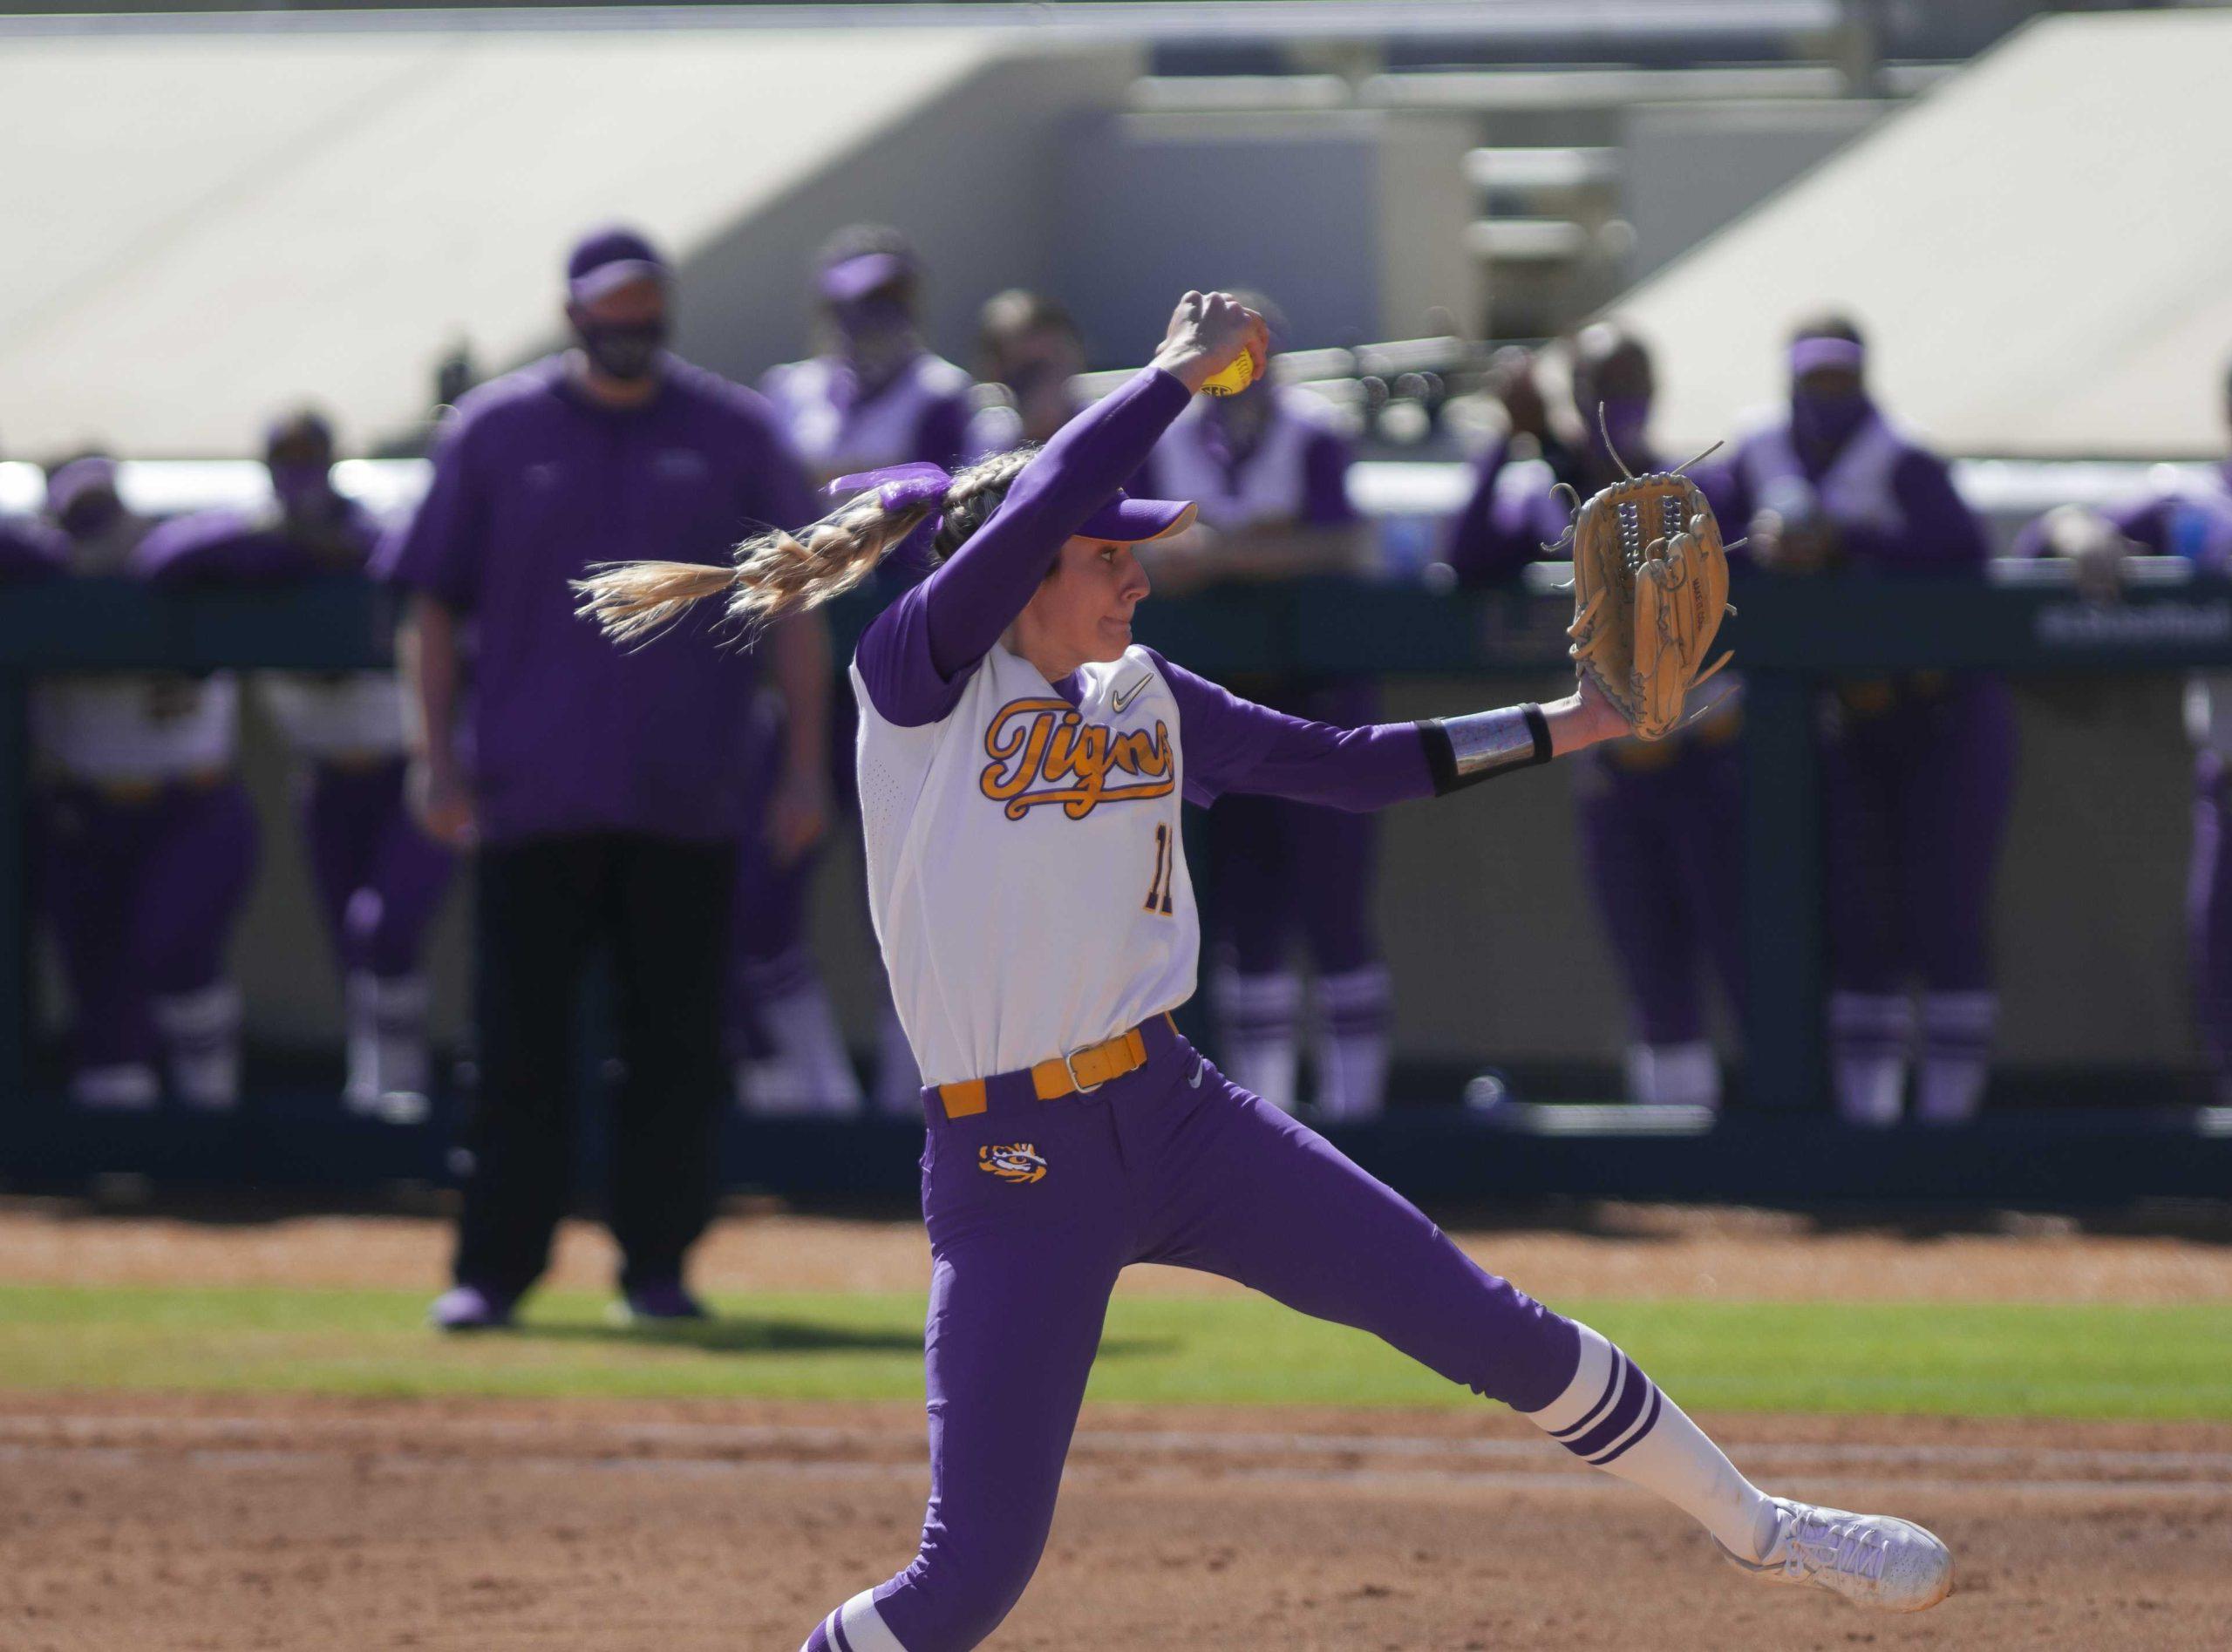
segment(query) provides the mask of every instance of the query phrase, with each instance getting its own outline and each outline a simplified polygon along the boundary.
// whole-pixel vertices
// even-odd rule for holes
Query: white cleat
[[[1769,1499],[1778,1526],[1761,1561],[1749,1561],[1716,1543],[1732,1566],[1769,1581],[1814,1586],[1839,1594],[1857,1605],[1887,1612],[1910,1613],[1927,1609],[1941,1602],[1952,1590],[1955,1567],[1949,1548],[1936,1535],[1913,1523],[1890,1517],[1862,1514],[1776,1498]]]

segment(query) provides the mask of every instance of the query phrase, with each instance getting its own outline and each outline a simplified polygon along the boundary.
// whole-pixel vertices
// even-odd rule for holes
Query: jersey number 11
[[[1172,859],[1172,829],[1166,823],[1155,826],[1155,864],[1153,876],[1143,908],[1146,911],[1168,915],[1173,912],[1170,887],[1170,876]]]

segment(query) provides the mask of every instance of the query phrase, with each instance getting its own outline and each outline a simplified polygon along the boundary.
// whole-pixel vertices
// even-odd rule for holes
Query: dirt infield
[[[1685,1523],[1624,1488],[1605,1485],[1486,1406],[1480,1414],[1089,1411],[1045,1565],[996,1645],[1015,1649],[1388,1649],[1937,1645],[1966,1649],[2219,1646],[2232,1600],[2224,1538],[2232,1511],[2232,1430],[1727,1419],[1720,1431],[1741,1461],[1769,1482],[1863,1505],[1889,1501],[1940,1529],[1963,1567],[1956,1598],[1923,1619],[1875,1620],[1828,1598],[1771,1590],[1722,1570]],[[525,1648],[792,1652],[817,1615],[905,1560],[926,1489],[918,1421],[908,1407],[416,1404],[17,1396],[1,1403],[0,1624],[10,1649]]]
[[[1548,1207],[1507,1228],[1451,1230],[1474,1259],[1544,1299],[1684,1297],[1763,1301],[2191,1302],[2232,1300],[2232,1227],[2216,1212],[2103,1229],[2058,1216],[1987,1214],[1944,1222],[1857,1218],[1834,1222],[1778,1212],[1629,1205]],[[0,1282],[439,1288],[447,1262],[451,1228],[435,1216],[274,1214],[267,1219],[96,1212],[69,1201],[0,1200]],[[800,1215],[749,1202],[729,1211],[695,1253],[692,1280],[705,1290],[922,1290],[929,1279],[929,1244],[918,1221]],[[572,1221],[562,1231],[550,1283],[593,1288],[609,1285],[616,1255],[602,1229]],[[1119,1288],[1126,1292],[1208,1294],[1239,1288],[1185,1270],[1151,1267],[1129,1269]]]
[[[1956,1598],[1919,1620],[1873,1619],[1828,1598],[1769,1589],[1724,1571],[1680,1517],[1579,1468],[1497,1407],[1450,1412],[1092,1407],[1084,1422],[1052,1542],[1034,1587],[993,1644],[1008,1649],[1317,1649],[1350,1652],[1500,1648],[2210,1647],[2232,1619],[2232,1425],[1742,1417],[1708,1419],[1742,1465],[1768,1485],[1851,1506],[1892,1506],[1940,1529],[1961,1556]],[[357,1402],[287,1396],[13,1393],[0,1399],[0,1648],[18,1649],[387,1648],[793,1652],[816,1615],[907,1558],[927,1488],[919,1411],[906,1404]],[[1627,1209],[1589,1214],[1556,1229],[1471,1234],[1473,1252],[1548,1295],[2191,1301],[2232,1296],[2232,1249],[2214,1238],[2094,1234],[2028,1220],[1924,1235],[1865,1225],[1827,1234],[1791,1217]],[[0,1207],[0,1281],[434,1284],[445,1237],[435,1220],[298,1218],[242,1226],[18,1204]],[[701,1282],[717,1288],[914,1288],[927,1271],[919,1232],[905,1226],[758,1215],[726,1223],[705,1249]],[[561,1277],[593,1285],[609,1276],[601,1239],[569,1233]],[[1130,1288],[1221,1288],[1148,1275]]]

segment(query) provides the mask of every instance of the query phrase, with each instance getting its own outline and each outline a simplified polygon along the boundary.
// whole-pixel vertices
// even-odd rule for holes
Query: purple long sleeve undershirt
[[[1187,801],[1204,806],[1229,793],[1267,795],[1360,813],[1433,794],[1436,789],[1422,726],[1413,723],[1371,724],[1349,729],[1296,717],[1244,699],[1149,649],[1179,705]]]
[[[1153,445],[1189,398],[1184,385],[1165,371],[1151,368],[1065,427],[1021,474],[995,516],[926,580],[881,612],[863,634],[854,659],[876,713],[900,726],[921,726],[949,714],[976,666],[1021,613],[1068,537],[1139,469]],[[1273,795],[1358,812],[1433,793],[1426,736],[1417,724],[1379,724],[1350,731],[1296,718],[1244,700],[1155,656],[1179,704],[1188,800],[1204,805],[1228,791]]]
[[[991,519],[920,584],[905,593],[872,622],[859,644],[855,661],[878,715],[900,726],[919,726],[945,717],[957,702],[969,675],[1021,613],[1068,539],[1138,468],[1159,436],[1189,399],[1185,384],[1160,369],[1149,368],[1065,427],[1024,470]]]

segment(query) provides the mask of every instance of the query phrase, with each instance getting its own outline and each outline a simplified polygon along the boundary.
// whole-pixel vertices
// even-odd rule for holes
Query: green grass
[[[404,1396],[473,1394],[546,1397],[907,1398],[920,1397],[921,1298],[890,1295],[785,1295],[720,1299],[722,1321],[654,1336],[608,1327],[602,1297],[560,1294],[538,1297],[521,1330],[479,1338],[440,1338],[423,1329],[424,1294],[381,1291],[0,1287],[0,1388],[159,1388]],[[1698,1409],[2125,1417],[2232,1417],[2232,1304],[2163,1307],[1609,1302],[1574,1303],[1575,1311],[1623,1343],[1684,1404]],[[1092,1394],[1108,1401],[1457,1405],[1478,1403],[1361,1334],[1311,1322],[1259,1299],[1135,1297],[1113,1305]]]

